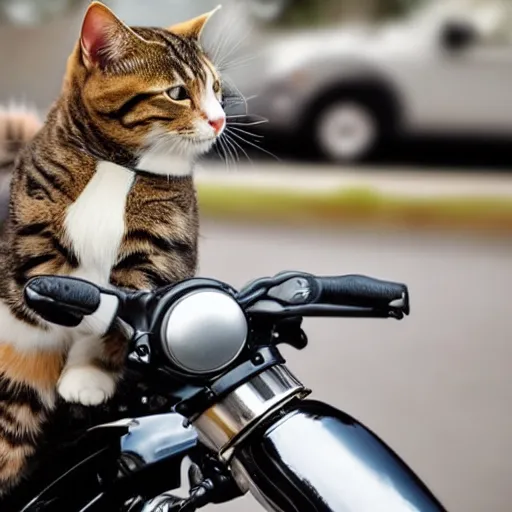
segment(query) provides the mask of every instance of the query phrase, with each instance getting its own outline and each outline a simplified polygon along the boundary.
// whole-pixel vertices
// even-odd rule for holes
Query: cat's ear
[[[198,41],[205,26],[209,19],[222,7],[219,4],[216,8],[209,12],[192,19],[176,24],[167,28],[168,31],[179,36],[185,37],[191,39]]]
[[[89,6],[83,21],[80,40],[82,55],[85,66],[89,69],[93,67],[103,68],[110,64],[122,58],[131,40],[137,39],[136,34],[127,26],[122,21],[118,19],[110,9],[100,2],[94,1]]]

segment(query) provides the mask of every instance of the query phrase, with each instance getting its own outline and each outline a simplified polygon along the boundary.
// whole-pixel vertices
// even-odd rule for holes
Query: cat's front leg
[[[112,375],[97,367],[91,364],[86,364],[79,366],[66,366],[58,384],[58,391],[62,398],[68,402],[78,403],[87,406],[92,406],[99,405],[105,402],[114,394],[116,382]]]
[[[70,349],[67,361],[58,383],[58,392],[67,402],[79,403],[85,406],[94,406],[104,403],[114,394],[124,361],[124,351],[126,343],[120,333],[112,333],[102,338],[95,335],[76,339]]]

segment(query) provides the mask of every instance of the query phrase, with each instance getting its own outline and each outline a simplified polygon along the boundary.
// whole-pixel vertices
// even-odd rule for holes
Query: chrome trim
[[[261,373],[236,389],[222,400],[200,415],[192,424],[198,433],[199,441],[219,454],[219,457],[225,460],[229,459],[232,452],[231,448],[251,431],[265,418],[285,403],[297,396],[305,396],[310,393],[289,371],[285,366],[275,366]]]

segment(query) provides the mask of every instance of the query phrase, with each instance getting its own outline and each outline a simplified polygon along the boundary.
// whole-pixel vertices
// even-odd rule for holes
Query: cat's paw
[[[62,398],[68,402],[79,403],[85,406],[94,406],[103,403],[114,394],[115,388],[115,381],[112,375],[101,370],[93,366],[82,366],[78,367],[71,367],[65,370],[60,379],[58,385],[58,391]]]

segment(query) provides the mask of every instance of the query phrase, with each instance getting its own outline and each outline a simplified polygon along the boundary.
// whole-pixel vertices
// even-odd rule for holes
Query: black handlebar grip
[[[43,318],[52,323],[72,327],[78,325],[82,320],[84,316],[94,313],[99,307],[101,300],[101,292],[95,285],[79,279],[61,276],[38,276],[29,280],[24,289],[24,295],[26,304]]]
[[[362,307],[377,309],[388,309],[399,310],[406,315],[410,313],[409,296],[406,284],[385,281],[361,275],[347,275],[343,276],[323,277],[314,277],[316,288],[315,303]]]

